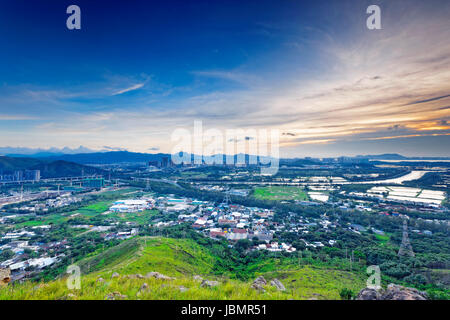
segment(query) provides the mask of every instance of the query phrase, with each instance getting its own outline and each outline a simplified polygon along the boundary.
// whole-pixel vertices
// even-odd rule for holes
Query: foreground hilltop
[[[22,283],[15,283],[0,289],[0,299],[101,299],[264,299],[340,299],[340,293],[344,288],[357,292],[365,286],[365,277],[361,274],[322,267],[296,264],[276,265],[277,261],[266,261],[257,265],[248,265],[240,272],[250,274],[249,280],[238,279],[233,272],[221,272],[219,266],[224,263],[221,258],[192,240],[188,239],[176,239],[157,237],[141,237],[128,240],[103,252],[76,263],[81,268],[81,290],[68,290],[66,277],[45,283],[40,283],[29,281]]]

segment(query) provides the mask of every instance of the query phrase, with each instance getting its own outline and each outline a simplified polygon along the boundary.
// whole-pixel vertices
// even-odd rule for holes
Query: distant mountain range
[[[159,153],[155,154],[147,153],[140,153],[125,151],[108,151],[110,150],[95,151],[81,146],[75,149],[65,148],[62,149],[52,148],[45,150],[41,149],[13,148],[8,147],[4,148],[0,148],[0,154],[10,157],[24,157],[24,156],[47,161],[53,161],[60,160],[82,164],[100,164],[135,163],[161,160],[164,157],[169,157],[172,155],[165,153]],[[373,160],[450,160],[450,157],[406,157],[399,154],[381,154],[379,155],[359,155],[350,158],[365,158]],[[317,162],[316,158],[293,158],[289,159],[281,159],[289,162],[296,161],[303,164],[309,164]],[[222,157],[225,164],[226,155],[221,154],[208,157]],[[271,158],[265,157],[261,157],[267,161]],[[245,155],[245,159],[249,159],[249,155]],[[195,156],[190,154],[192,160]],[[234,155],[235,161],[238,156]],[[15,151],[9,153],[5,151]]]
[[[84,153],[99,152],[82,146],[73,149],[66,147],[62,148],[58,148],[52,147],[47,149],[37,148],[13,147],[0,147],[0,155],[15,156],[31,156],[35,157],[46,156],[53,156],[67,154],[77,154]],[[103,151],[108,151],[107,149]]]
[[[132,163],[141,162],[156,161],[160,160],[165,156],[171,156],[167,154],[160,153],[156,154],[138,153],[123,151],[112,151],[108,152],[97,152],[93,153],[71,154],[58,155],[39,157],[37,158],[43,159],[48,161],[52,161],[61,160],[73,162],[81,164],[109,164],[129,162]]]

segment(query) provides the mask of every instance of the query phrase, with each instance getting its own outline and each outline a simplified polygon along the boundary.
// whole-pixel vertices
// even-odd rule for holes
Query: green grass
[[[114,201],[110,200],[112,201],[102,201],[86,206],[82,207],[75,211],[85,216],[91,217],[104,212],[107,211]]]
[[[16,283],[0,289],[0,300],[7,299],[98,299],[102,300],[110,293],[117,291],[131,299],[247,299],[255,300],[264,299],[340,299],[339,293],[342,288],[348,288],[356,292],[365,286],[365,277],[361,274],[311,265],[280,264],[278,259],[271,259],[247,267],[254,269],[254,278],[262,274],[268,282],[277,277],[288,290],[281,292],[267,284],[265,293],[259,292],[251,288],[253,278],[246,281],[230,279],[226,275],[214,276],[213,269],[217,258],[207,249],[190,239],[175,239],[155,237],[142,237],[131,239],[94,256],[86,258],[77,263],[82,271],[81,290],[68,290],[65,278],[41,284],[33,282]],[[136,274],[145,275],[152,270],[175,278],[174,280],[142,279],[130,279],[125,275]],[[200,282],[193,279],[193,275],[200,275],[204,278],[218,281],[219,285],[212,288],[200,288]],[[147,283],[150,290],[137,294],[143,283]],[[110,278],[113,272],[120,273],[120,278]],[[104,283],[96,282],[99,277],[105,279]],[[186,292],[180,292],[180,286],[187,288]]]
[[[143,237],[126,241],[92,258],[88,258],[77,263],[83,272],[87,272],[89,267],[91,272],[93,271],[110,273],[117,272],[124,274],[147,273],[151,271],[157,271],[171,276],[190,275],[199,273],[206,274],[211,272],[215,262],[215,258],[205,249],[192,240],[188,239],[176,239],[153,237]]]
[[[297,200],[304,201],[308,200],[307,194],[303,188],[294,186],[271,186],[267,187],[260,187],[254,189],[253,196],[258,199],[267,200]]]
[[[390,239],[390,236],[386,234],[384,235],[375,234],[376,239],[380,241],[383,245],[387,243]]]

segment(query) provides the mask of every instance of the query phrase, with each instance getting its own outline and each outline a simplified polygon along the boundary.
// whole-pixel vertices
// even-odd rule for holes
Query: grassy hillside
[[[282,268],[274,268],[275,263],[265,263],[257,274],[264,276],[267,281],[277,278],[285,285],[286,291],[282,292],[267,284],[265,293],[251,288],[252,280],[246,281],[231,279],[228,274],[216,275],[212,272],[217,258],[206,249],[190,239],[174,239],[155,237],[131,239],[103,252],[87,258],[77,263],[82,271],[81,290],[68,290],[65,278],[45,283],[27,282],[20,284],[14,284],[0,290],[0,300],[5,299],[104,299],[110,294],[119,292],[123,299],[340,299],[339,293],[342,288],[350,288],[355,292],[365,286],[365,276],[355,273],[306,265],[287,265]],[[144,276],[149,272],[157,272],[175,278],[170,280],[156,279],[152,277],[143,279],[127,276],[139,274]],[[200,275],[205,279],[218,281],[218,285],[210,288],[201,286],[201,281],[193,279],[195,275]],[[148,284],[148,289],[139,290],[144,283]],[[113,272],[117,272],[120,276],[112,279]],[[250,266],[258,271],[258,266]],[[105,281],[97,281],[101,277]]]

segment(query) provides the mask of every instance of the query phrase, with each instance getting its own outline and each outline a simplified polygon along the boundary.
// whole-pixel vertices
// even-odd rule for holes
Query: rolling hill
[[[12,157],[0,156],[0,172],[4,174],[11,174],[16,171],[25,170],[41,170],[41,178],[53,178],[71,176],[81,176],[84,171],[84,175],[100,174],[104,173],[101,169],[66,161],[59,160],[53,161],[47,161],[34,158]]]
[[[263,276],[267,281],[263,291],[252,288],[253,279],[246,281],[235,279],[231,273],[216,274],[214,266],[220,258],[214,255],[207,249],[190,239],[176,239],[157,237],[141,237],[128,240],[103,252],[78,262],[82,274],[80,290],[68,290],[66,278],[38,284],[30,281],[0,289],[0,300],[7,299],[97,299],[101,300],[110,298],[121,299],[235,299],[239,300],[246,299],[256,300],[263,299],[340,299],[339,291],[346,287],[356,292],[365,286],[365,276],[358,273],[308,265],[276,265],[277,262],[272,259],[261,264],[247,266],[254,271],[254,277]],[[286,287],[286,291],[280,291],[268,283],[277,277]]]

